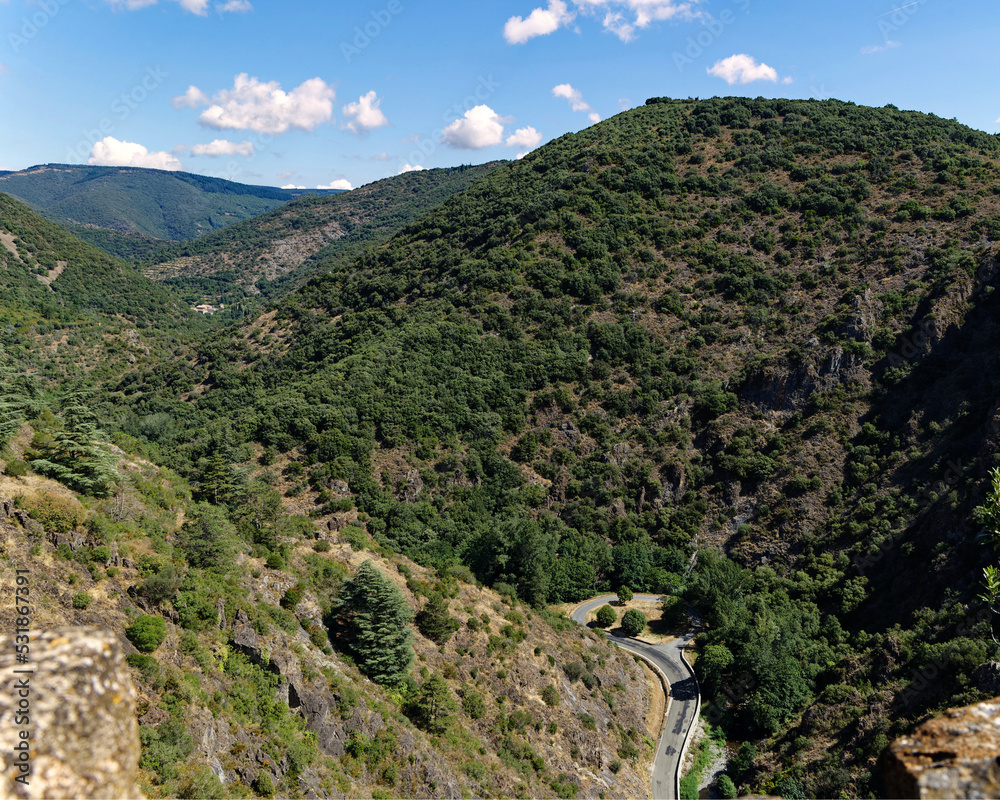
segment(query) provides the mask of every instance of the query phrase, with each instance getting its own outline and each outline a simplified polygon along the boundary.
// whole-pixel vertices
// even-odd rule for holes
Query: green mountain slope
[[[186,173],[127,167],[107,167],[49,164],[0,175],[0,190],[25,202],[38,212],[59,223],[71,223],[77,235],[117,256],[131,258],[145,253],[164,242],[192,238],[273,209],[308,192],[238,184],[230,181]],[[328,194],[332,192],[318,190],[309,194]]]
[[[73,237],[63,229],[5,195],[0,195],[0,343],[13,363],[5,366],[39,371],[59,383],[72,376],[120,372],[123,364],[150,357],[192,328],[200,328],[203,323],[168,290],[145,278],[138,270]]]
[[[466,563],[481,580],[512,589],[532,605],[580,599],[605,586],[684,593],[710,624],[702,639],[706,709],[739,737],[758,741],[759,757],[745,759],[735,779],[750,788],[831,796],[879,791],[877,757],[885,742],[927,711],[980,696],[974,669],[996,653],[979,614],[977,576],[988,557],[969,519],[999,447],[993,423],[998,388],[987,365],[999,334],[994,306],[1000,221],[997,138],[930,115],[825,102],[728,98],[705,101],[656,100],[504,165],[355,263],[332,266],[265,316],[201,346],[197,364],[166,376],[140,370],[123,378],[106,402],[130,415],[124,429],[204,487],[215,434],[231,445],[224,457],[232,470],[252,456],[281,471],[280,486],[298,507],[332,524],[353,511],[380,544],[437,568]],[[919,675],[930,665],[947,678],[928,685]]]
[[[197,239],[159,251],[142,265],[146,274],[177,289],[193,304],[205,302],[230,306],[258,292],[272,299],[300,285],[309,274],[350,263],[369,246],[382,243],[409,223],[496,168],[500,161],[483,165],[412,172],[378,181],[337,196],[302,198],[276,210]]]

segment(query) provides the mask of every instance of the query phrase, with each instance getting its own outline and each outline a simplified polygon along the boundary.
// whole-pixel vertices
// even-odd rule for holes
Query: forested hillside
[[[131,259],[140,257],[171,242],[195,237],[276,208],[303,194],[327,195],[337,190],[300,191],[249,185],[194,174],[133,167],[107,167],[83,165],[49,164],[0,175],[0,190],[26,203],[49,219],[68,226],[79,237],[117,257]]]
[[[384,179],[335,196],[302,198],[276,210],[194,240],[162,249],[141,263],[145,274],[174,288],[192,304],[206,302],[231,307],[259,294],[272,300],[301,285],[309,275],[336,267],[345,268],[367,248],[381,244],[396,232],[499,166],[497,161],[485,165],[416,171]]]
[[[355,264],[335,266],[228,342],[205,343],[198,366],[128,375],[112,396],[135,436],[154,413],[170,417],[171,435],[149,440],[150,450],[197,481],[223,441],[231,470],[251,454],[283,470],[282,490],[325,520],[355,509],[375,539],[427,565],[467,564],[484,581],[511,587],[533,605],[580,599],[606,586],[686,592],[710,620],[704,669],[710,699],[745,737],[779,736],[738,780],[765,788],[785,778],[814,795],[878,791],[876,758],[886,740],[928,709],[976,693],[969,676],[993,650],[982,628],[957,634],[957,623],[976,611],[976,567],[986,556],[968,519],[992,458],[993,379],[980,366],[994,335],[990,312],[998,230],[997,139],[931,116],[840,103],[730,100],[655,101],[505,165]],[[945,653],[954,679],[916,696],[905,692],[917,670]],[[900,597],[893,587],[917,574],[925,591]],[[684,578],[691,551],[700,553],[695,575]]]
[[[188,576],[149,607],[186,629],[190,655],[232,640],[234,607],[214,570],[278,606],[297,579],[314,594],[301,639],[331,635],[337,662],[350,664],[366,631],[342,627],[356,595],[345,566],[306,581],[309,539],[333,539],[372,549],[427,583],[405,597],[411,610],[426,599],[478,610],[475,579],[535,611],[621,587],[683,597],[705,620],[697,663],[706,715],[744,745],[730,773],[741,789],[798,797],[865,796],[883,791],[877,758],[887,743],[929,712],[986,696],[980,666],[997,655],[977,576],[991,557],[972,519],[1000,450],[996,288],[1000,275],[1000,140],[933,116],[831,101],[658,99],[497,168],[356,260],[318,259],[315,277],[258,317],[195,337],[191,349],[99,382],[88,407],[121,448],[173,472],[200,505],[183,524],[172,499],[115,540],[154,558],[142,578]],[[537,702],[538,718],[509,739],[512,714],[501,711],[480,745],[523,774],[529,794],[597,796],[599,781],[616,790],[608,753],[590,760],[606,772],[576,784],[539,754],[548,712]],[[390,781],[377,755],[393,749],[368,731],[337,767],[369,787],[380,773],[401,794],[431,786]],[[436,689],[415,684],[387,695],[386,714],[406,713],[426,730],[427,718],[410,703]],[[516,654],[523,606],[485,646]],[[640,737],[621,722],[618,770],[640,757]],[[180,694],[152,682],[150,698],[177,724]],[[592,674],[589,698],[615,712],[609,677]],[[443,676],[456,694],[483,672],[477,669]],[[586,733],[574,733],[552,751],[585,753]],[[531,695],[523,670],[500,705]],[[287,785],[293,757],[278,749],[273,756]],[[167,793],[178,785],[169,770],[151,781]],[[457,639],[480,626],[468,611]],[[438,668],[427,649],[423,682]],[[510,782],[481,791],[506,795]],[[464,639],[453,653],[471,659]]]
[[[6,195],[0,195],[0,345],[3,349],[3,369],[42,374],[54,386],[72,378],[87,376],[89,382],[99,375],[121,373],[123,363],[135,363],[138,354],[162,353],[200,321],[168,290],[145,278],[139,271],[86,244]]]

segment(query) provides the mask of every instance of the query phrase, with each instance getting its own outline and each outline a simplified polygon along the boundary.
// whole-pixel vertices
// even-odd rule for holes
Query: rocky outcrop
[[[953,709],[920,725],[913,733],[894,742],[882,757],[887,798],[977,798],[1000,797],[1000,765],[996,759],[1000,749],[1000,698],[959,709]]]
[[[136,693],[120,641],[108,630],[95,627],[63,627],[30,634],[26,663],[18,663],[13,636],[0,636],[0,673],[3,684],[0,694],[0,729],[5,733],[0,780],[0,798],[141,798],[136,784],[140,747],[136,714]],[[28,755],[22,758],[15,748],[21,740],[21,731],[27,731]],[[27,761],[27,772],[18,768]]]

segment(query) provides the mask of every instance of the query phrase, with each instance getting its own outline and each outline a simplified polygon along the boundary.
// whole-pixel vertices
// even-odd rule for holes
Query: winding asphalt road
[[[697,682],[690,667],[682,657],[682,651],[697,632],[692,629],[679,635],[674,641],[664,645],[651,645],[632,638],[607,632],[607,636],[622,648],[642,656],[657,667],[669,683],[668,707],[665,716],[663,728],[651,772],[653,800],[676,800],[679,796],[680,772],[689,737],[700,708],[700,697]],[[585,602],[571,614],[574,621],[585,624],[587,614],[614,599],[614,596],[605,596]],[[659,595],[634,595],[634,600],[659,600]]]

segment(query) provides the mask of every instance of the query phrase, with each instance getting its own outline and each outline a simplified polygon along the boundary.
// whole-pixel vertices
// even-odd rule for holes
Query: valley
[[[0,450],[4,570],[32,569],[41,625],[105,624],[124,643],[140,698],[141,786],[148,797],[660,797],[666,776],[660,754],[680,743],[658,742],[648,720],[658,685],[622,645],[556,611],[623,588],[663,600],[663,616],[684,632],[689,607],[702,621],[691,637],[702,718],[742,747],[725,772],[735,791],[789,797],[884,796],[883,751],[930,714],[992,697],[986,675],[998,654],[979,578],[992,556],[977,521],[1000,450],[996,360],[1000,232],[1000,139],[933,115],[829,100],[657,98],[507,162],[408,172],[334,196],[285,198],[273,209],[241,199],[248,218],[115,259],[8,196],[0,194]],[[672,714],[697,715],[686,672],[676,665]],[[197,303],[226,304],[209,319],[191,310]]]

